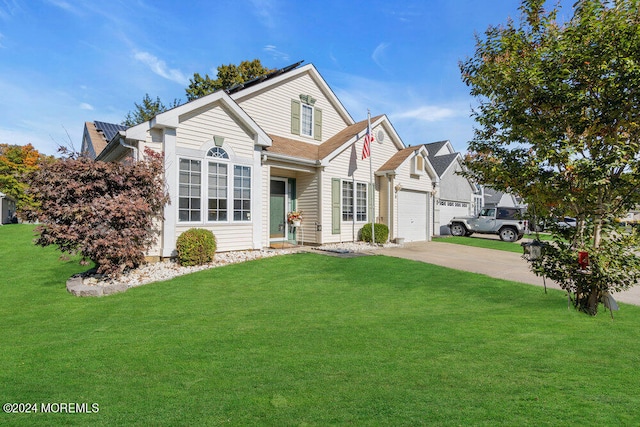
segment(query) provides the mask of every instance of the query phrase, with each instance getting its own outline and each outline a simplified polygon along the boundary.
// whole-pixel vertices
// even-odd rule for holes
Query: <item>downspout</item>
[[[138,159],[138,148],[131,145],[126,144],[124,141],[125,141],[124,137],[121,136],[119,140],[120,145],[126,148],[133,150],[133,160],[135,163]]]

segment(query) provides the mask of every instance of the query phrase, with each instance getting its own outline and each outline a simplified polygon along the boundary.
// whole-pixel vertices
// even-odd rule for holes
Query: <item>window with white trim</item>
[[[207,221],[227,221],[227,215],[228,211],[227,204],[228,197],[227,193],[228,183],[228,179],[227,164],[212,162],[208,162],[208,210]]]
[[[251,167],[233,164],[228,153],[220,147],[213,147],[207,153],[205,161],[183,158],[179,158],[178,222],[212,222],[251,221]]]
[[[368,185],[364,183],[356,183],[356,221],[367,221],[367,189]]]
[[[342,217],[343,221],[350,221],[354,219],[354,213],[356,221],[363,222],[367,222],[368,204],[368,184],[359,182],[355,183],[355,193],[354,190],[354,183],[350,181],[342,181]]]
[[[179,164],[179,221],[184,222],[193,222],[201,220],[201,161],[197,160],[184,159],[180,159]]]
[[[242,166],[234,165],[234,221],[251,221],[251,168],[247,166]]]
[[[313,136],[313,107],[309,105],[303,104],[301,106],[301,134],[307,136]]]

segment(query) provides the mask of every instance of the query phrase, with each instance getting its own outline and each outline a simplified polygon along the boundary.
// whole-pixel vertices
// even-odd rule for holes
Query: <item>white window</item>
[[[307,136],[313,136],[313,107],[302,103],[301,108],[301,134]]]
[[[227,204],[228,196],[227,192],[228,182],[227,164],[209,162],[208,167],[208,212],[207,221],[227,221],[227,215],[228,211]]]
[[[356,183],[356,221],[367,221],[367,184],[363,183]]]
[[[368,200],[368,184],[364,183],[355,183],[355,194],[354,191],[354,183],[349,181],[342,181],[342,217],[343,221],[350,221],[354,219],[354,212],[356,221],[363,222],[367,222]]]
[[[247,221],[251,220],[251,168],[247,166],[235,166],[234,167],[234,221]]]
[[[201,220],[200,205],[201,207],[201,161],[197,160],[180,159],[179,164],[179,221],[184,222],[193,222]]]
[[[215,147],[207,152],[208,161],[179,158],[179,195],[178,218],[179,222],[212,222],[251,221],[251,166],[234,165],[230,163],[228,153],[220,147]]]

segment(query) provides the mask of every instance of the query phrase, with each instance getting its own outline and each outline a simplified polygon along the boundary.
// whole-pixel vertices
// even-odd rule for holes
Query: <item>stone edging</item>
[[[129,288],[126,284],[113,284],[102,286],[95,286],[85,285],[83,282],[83,277],[81,276],[74,276],[67,280],[66,285],[67,291],[76,296],[81,297],[97,297],[109,295],[124,292]]]

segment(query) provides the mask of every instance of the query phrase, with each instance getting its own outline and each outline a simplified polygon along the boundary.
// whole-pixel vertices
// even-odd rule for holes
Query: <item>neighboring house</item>
[[[84,127],[81,151],[84,154],[92,158],[96,158],[96,156],[102,152],[110,140],[120,131],[126,130],[126,126],[96,121],[94,122],[86,122]]]
[[[483,186],[484,207],[490,208],[499,206],[506,207],[514,207],[521,206],[516,196],[510,193],[505,193],[486,186]]]
[[[220,251],[263,248],[288,242],[318,245],[358,240],[359,230],[375,216],[375,221],[390,226],[390,239],[403,238],[407,241],[429,240],[432,217],[432,190],[438,178],[427,159],[428,153],[423,146],[407,148],[385,114],[371,118],[371,132],[375,139],[371,146],[371,159],[361,158],[368,120],[355,122],[314,66],[298,63],[229,89],[216,92],[159,114],[150,121],[117,132],[102,150],[96,152],[98,160],[119,161],[130,156],[141,160],[147,147],[164,154],[165,177],[171,201],[165,208],[160,240],[152,253],[162,257],[174,256],[176,239],[183,232],[193,227],[209,229],[215,234]],[[300,229],[287,223],[287,213],[295,210],[303,212],[303,220]],[[370,159],[375,183],[374,187],[370,186]],[[86,153],[96,148],[88,139]]]
[[[0,192],[0,225],[4,224],[8,224],[14,222],[14,216],[16,212],[16,200],[9,196],[4,193]]]
[[[452,217],[476,215],[482,207],[482,197],[478,186],[469,179],[461,175],[463,167],[461,154],[455,151],[449,141],[440,141],[423,145],[428,151],[428,159],[439,177],[439,184],[437,190],[434,209],[433,224],[434,235],[444,235],[451,234],[448,225]]]

